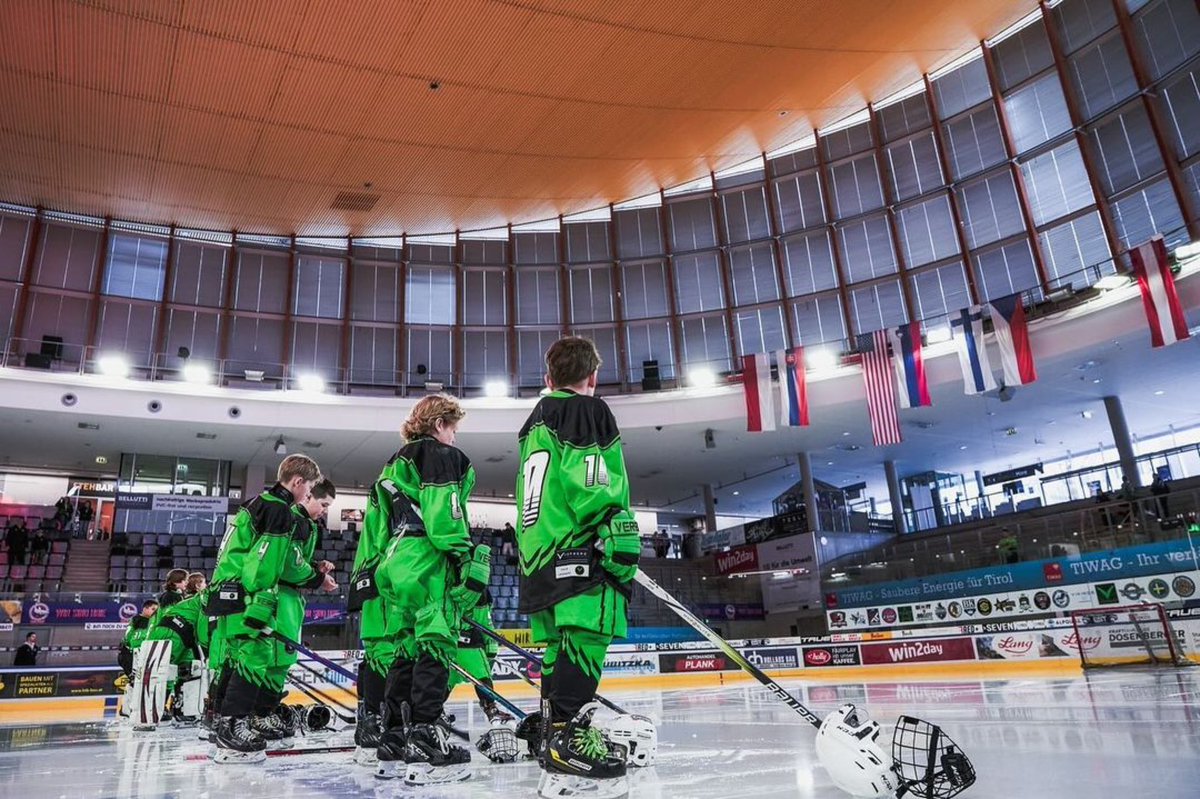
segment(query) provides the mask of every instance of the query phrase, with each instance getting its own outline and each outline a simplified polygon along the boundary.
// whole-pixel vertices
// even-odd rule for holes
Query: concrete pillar
[[[268,487],[273,484],[275,475],[273,467],[265,461],[255,461],[247,464],[244,471],[243,488],[243,502],[259,494]]]
[[[990,505],[985,494],[986,488],[981,470],[975,470],[974,473],[978,495],[979,518],[983,518],[990,515]]]
[[[704,505],[705,519],[705,532],[716,532],[716,505],[712,485],[710,484],[703,484],[702,489]]]
[[[799,472],[809,531],[816,531],[820,529],[820,522],[810,455],[806,452],[800,452],[798,458]]]
[[[908,531],[903,509],[902,496],[895,461],[887,460],[884,464],[890,502],[892,507],[893,520],[897,533],[903,534]]]
[[[1136,461],[1131,438],[1124,414],[1120,398],[1115,396],[1105,396],[1103,400],[1108,419],[1118,453],[1123,477],[1127,479],[1134,488],[1141,487],[1142,483],[1136,465]]]

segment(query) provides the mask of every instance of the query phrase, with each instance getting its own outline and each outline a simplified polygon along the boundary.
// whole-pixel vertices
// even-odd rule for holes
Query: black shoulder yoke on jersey
[[[135,629],[143,629],[147,627],[149,623],[149,618],[141,615],[138,615],[131,619],[130,626]]]
[[[524,439],[535,426],[542,424],[553,432],[560,442],[579,448],[594,446],[604,449],[611,445],[620,435],[616,420],[607,404],[599,398],[567,392],[556,391],[540,400],[519,433],[519,440]]]
[[[271,488],[252,499],[243,506],[250,515],[254,531],[259,535],[289,535],[297,522],[290,508],[294,500],[293,494],[277,482]]]
[[[453,446],[445,445],[430,437],[421,437],[408,442],[397,452],[393,459],[404,458],[412,463],[423,485],[440,485],[457,484],[466,476],[471,467],[470,461],[464,452]]]

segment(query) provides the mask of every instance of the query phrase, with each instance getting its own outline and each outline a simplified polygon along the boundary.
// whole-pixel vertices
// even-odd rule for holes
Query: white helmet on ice
[[[880,732],[879,723],[868,719],[864,711],[860,711],[852,704],[846,704],[826,717],[817,732],[816,747],[818,758],[835,784],[852,795],[866,799],[893,799],[900,787],[900,781],[893,768],[891,758],[882,751],[876,741]]]
[[[658,740],[656,726],[647,716],[623,713],[617,715],[596,720],[593,725],[603,731],[610,741],[624,752],[624,758],[628,766],[645,767],[653,765],[656,757]]]

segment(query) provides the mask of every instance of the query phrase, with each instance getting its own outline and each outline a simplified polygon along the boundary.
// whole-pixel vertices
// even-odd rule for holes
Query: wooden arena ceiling
[[[0,9],[0,200],[133,220],[276,234],[326,235],[415,233],[484,228],[569,214],[676,185],[790,143],[917,80],[1037,7],[1029,0],[687,0],[609,0],[603,3],[560,0],[5,0]],[[335,205],[340,192],[369,195]]]

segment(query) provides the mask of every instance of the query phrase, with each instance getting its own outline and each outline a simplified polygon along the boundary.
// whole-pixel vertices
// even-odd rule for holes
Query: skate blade
[[[212,758],[214,763],[229,765],[252,764],[266,761],[267,756],[265,750],[253,752],[241,752],[234,750],[218,749]]]
[[[437,767],[432,766],[426,763],[414,763],[408,765],[405,776],[405,784],[411,786],[421,786],[447,784],[466,780],[470,778],[472,773],[469,764],[461,764]]]
[[[387,780],[406,777],[407,765],[404,761],[389,761],[379,760],[376,756],[376,767],[375,778],[383,780]]]
[[[378,763],[377,749],[358,746],[354,754],[353,759],[356,764],[366,766],[376,766]]]
[[[268,750],[277,750],[294,748],[294,738],[282,738],[284,739],[268,740],[266,742]]]
[[[547,799],[570,799],[576,797],[587,799],[616,799],[627,796],[630,790],[627,777],[601,780],[543,771],[539,780],[538,795]]]

